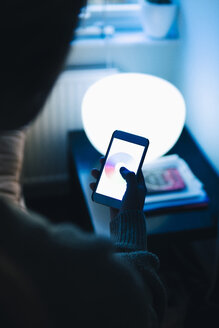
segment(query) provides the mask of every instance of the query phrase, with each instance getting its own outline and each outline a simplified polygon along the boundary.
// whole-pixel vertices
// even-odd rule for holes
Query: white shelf
[[[102,38],[76,39],[72,44],[66,64],[68,68],[70,66],[104,65],[108,67],[115,67],[122,71],[137,72],[152,74],[168,80],[173,83],[175,82],[176,72],[178,71],[179,57],[181,45],[180,39],[174,39],[154,40],[150,39],[142,32],[131,32],[129,33],[117,33],[109,38]]]

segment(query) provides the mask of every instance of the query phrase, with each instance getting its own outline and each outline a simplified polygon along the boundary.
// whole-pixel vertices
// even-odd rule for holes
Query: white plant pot
[[[159,4],[151,3],[145,0],[139,0],[141,8],[140,13],[140,17],[143,29],[145,31],[146,35],[152,38],[157,39],[161,39],[166,38],[171,27],[176,18],[178,8],[177,4],[171,3],[173,4]]]

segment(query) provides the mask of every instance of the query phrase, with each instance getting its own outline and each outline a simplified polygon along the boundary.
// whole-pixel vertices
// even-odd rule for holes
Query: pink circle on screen
[[[106,160],[105,169],[106,176],[110,178],[115,174],[116,170],[116,168],[117,164],[122,163],[123,166],[128,165],[131,161],[132,163],[133,159],[132,156],[126,153],[121,152],[117,153],[116,153],[109,157],[107,161]]]

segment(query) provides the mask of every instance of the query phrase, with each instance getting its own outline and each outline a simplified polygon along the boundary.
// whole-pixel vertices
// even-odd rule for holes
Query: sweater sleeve
[[[23,198],[22,194],[22,190],[20,182],[20,179],[22,171],[22,167],[24,155],[24,148],[26,137],[26,133],[27,129],[26,127],[20,130],[9,131],[5,131],[0,133],[0,195],[7,198],[11,200],[17,205],[23,208],[25,207]]]
[[[146,223],[145,217],[143,212],[139,210],[134,210],[130,211],[125,211],[118,215],[111,221],[110,226],[111,237],[114,242],[115,246],[116,246],[117,252],[126,252],[140,250],[146,250],[147,246]]]
[[[29,278],[49,319],[54,323],[53,327],[85,327],[90,326],[112,328],[142,327],[153,328],[158,327],[157,320],[157,314],[153,310],[151,298],[152,294],[140,275],[135,269],[115,256],[113,244],[107,239],[83,232],[71,224],[52,224],[44,218],[34,213],[21,210],[11,202],[0,197],[0,206],[1,222],[0,236],[1,248]]]
[[[150,302],[149,306],[151,313],[158,325],[163,320],[166,303],[166,295],[164,286],[158,274],[159,268],[159,260],[157,256],[147,250],[147,241],[146,220],[143,211],[135,210],[131,211],[126,211],[117,216],[111,221],[110,225],[111,237],[114,242],[116,248],[116,252],[115,256],[122,262],[127,263],[140,274],[144,281],[145,289],[150,296]]]

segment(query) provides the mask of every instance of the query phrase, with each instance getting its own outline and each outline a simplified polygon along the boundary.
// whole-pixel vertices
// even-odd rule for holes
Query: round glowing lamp
[[[85,132],[92,145],[102,154],[105,154],[109,141],[114,130],[121,130],[149,138],[150,143],[145,162],[147,162],[162,156],[172,148],[178,139],[182,131],[185,121],[185,116],[186,112],[184,98],[178,89],[169,82],[161,78],[147,74],[133,73],[121,73],[108,76],[98,81],[89,87],[83,99],[82,106],[82,119]]]

